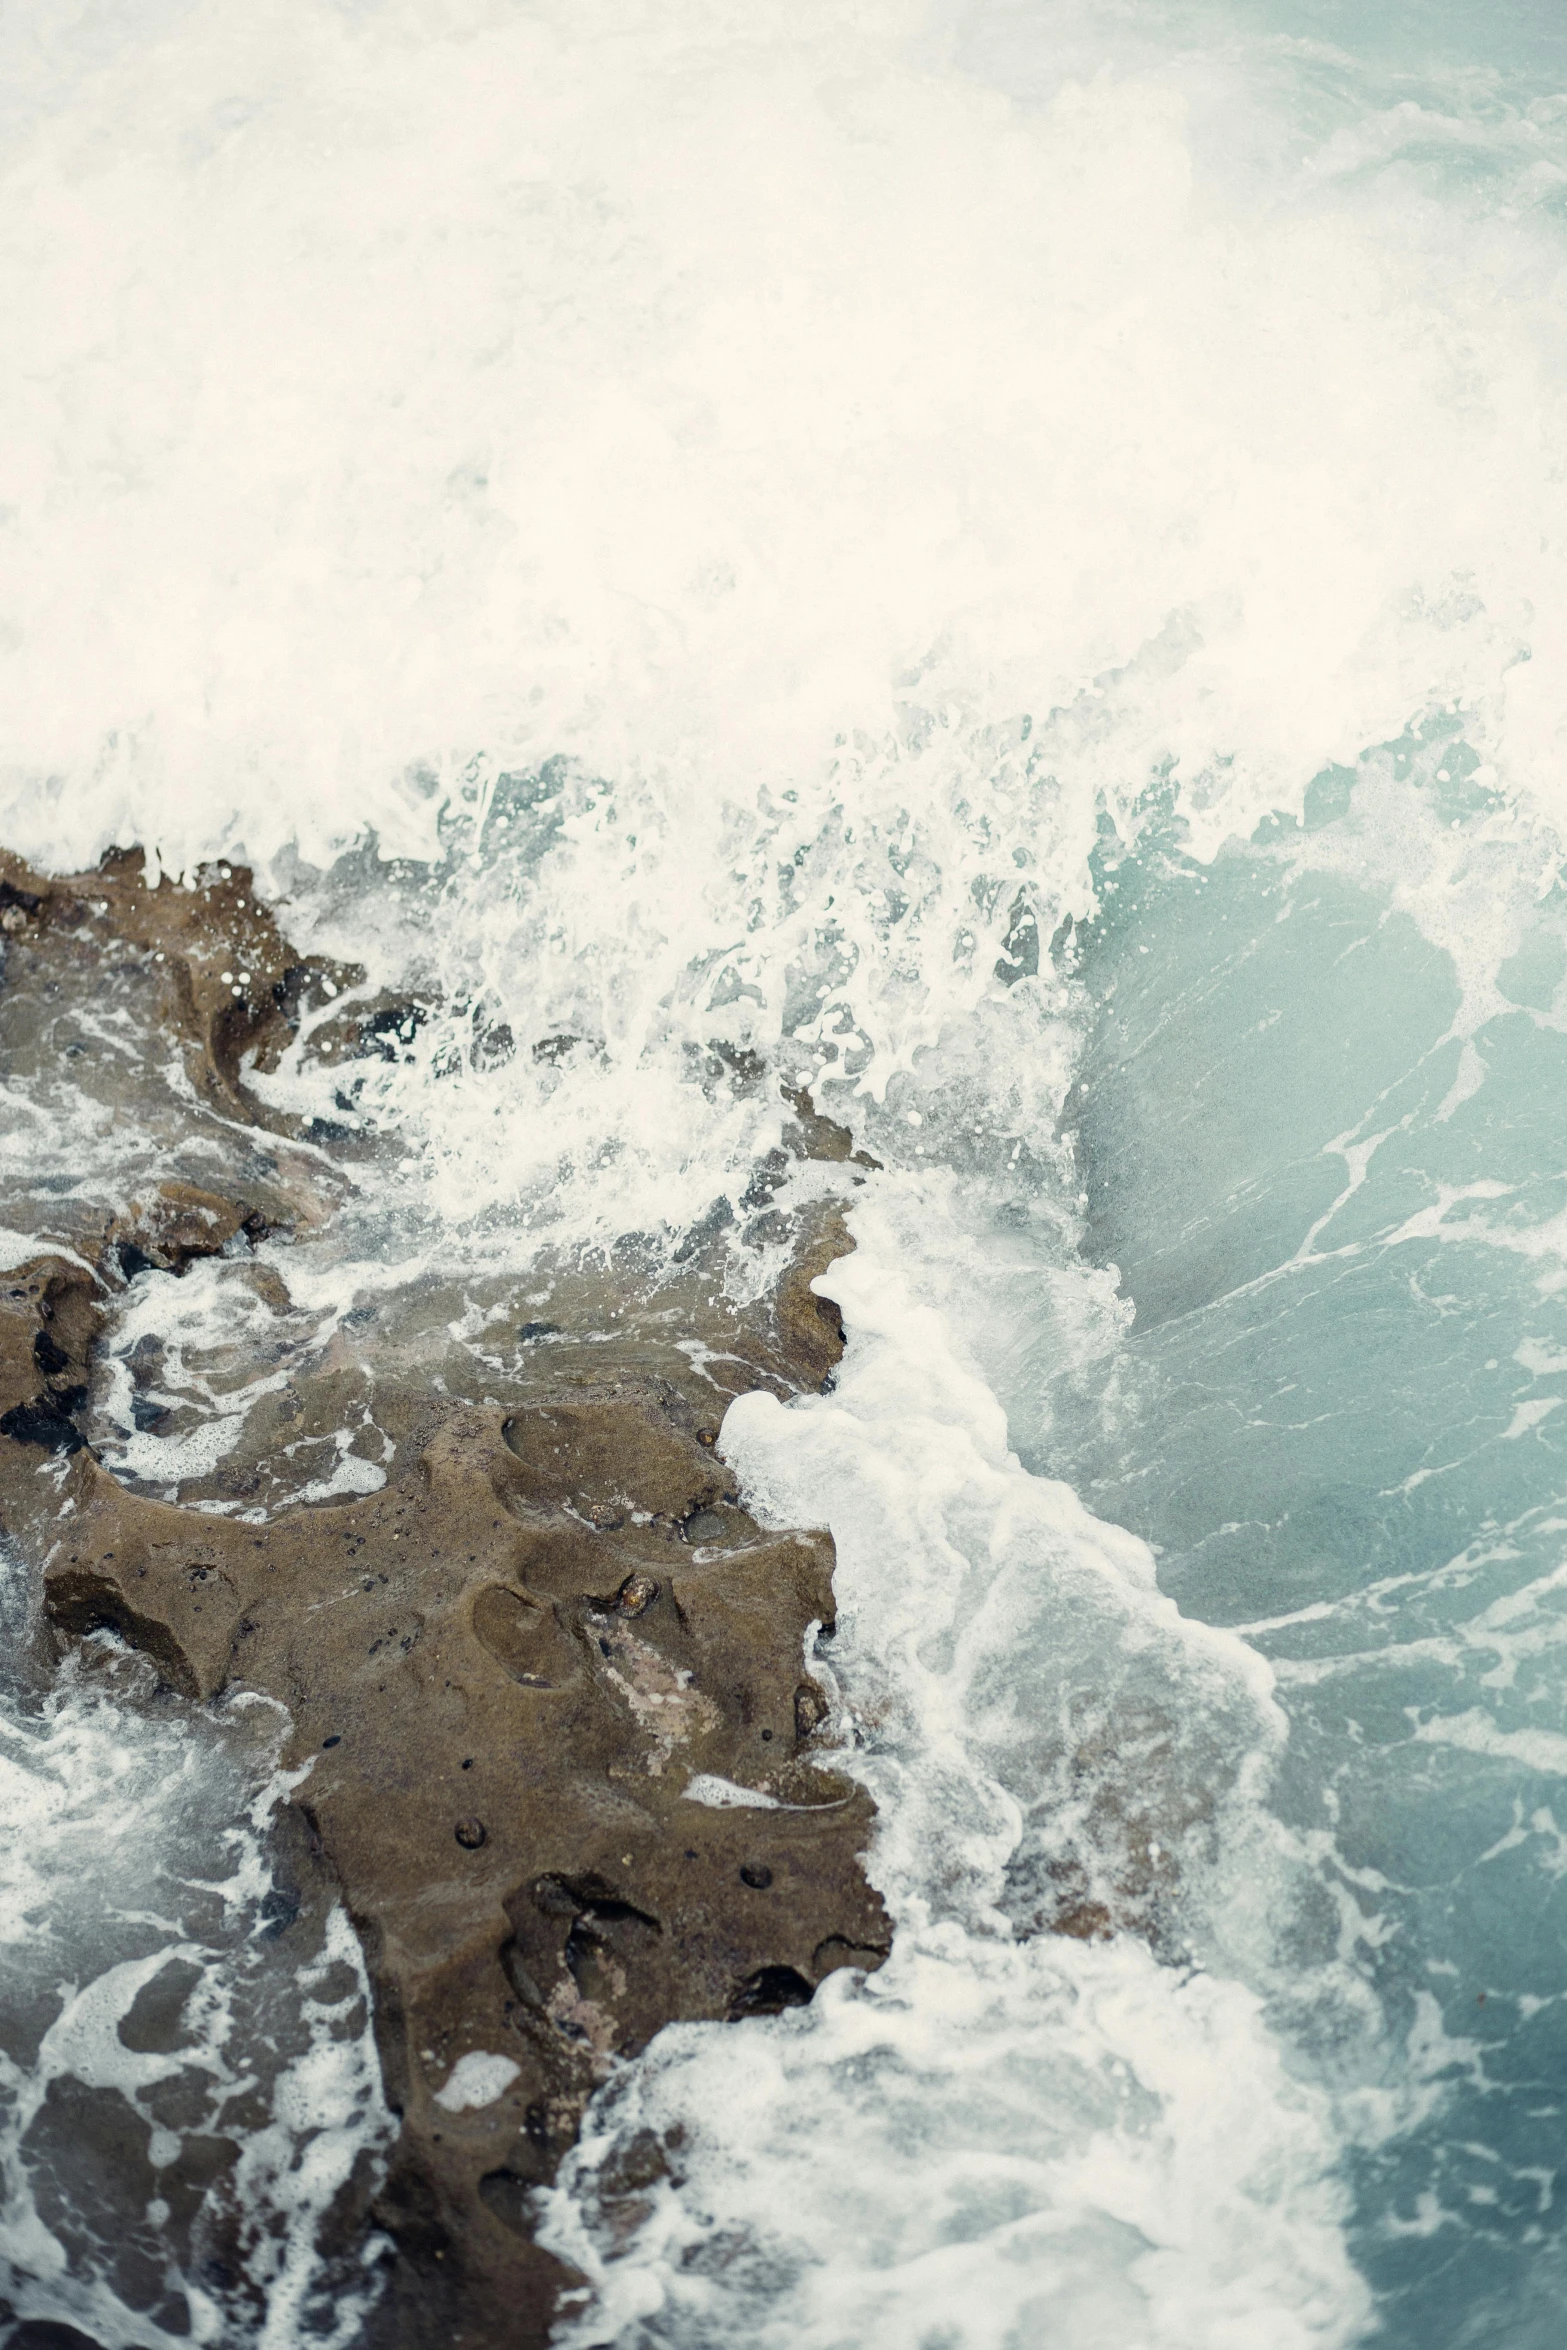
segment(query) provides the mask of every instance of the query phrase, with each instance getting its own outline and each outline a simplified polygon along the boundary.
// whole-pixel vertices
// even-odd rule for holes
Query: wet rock
[[[794,1710],[796,1737],[802,1741],[811,1737],[828,1718],[830,1707],[825,1693],[815,1683],[805,1682],[795,1691]]]
[[[4,2350],[101,2350],[101,2344],[75,2327],[61,2322],[34,2319],[22,2322],[4,2337]]]
[[[197,1258],[224,1253],[240,1236],[254,1243],[275,1227],[265,1214],[244,1200],[233,1200],[175,1180],[159,1184],[144,1200],[133,1201],[122,1215],[113,1219],[105,1236],[105,1253],[115,1261],[126,1280],[152,1269],[179,1275]]]
[[[882,1163],[863,1150],[856,1150],[850,1130],[818,1111],[809,1090],[784,1088],[784,1098],[795,1115],[796,1127],[786,1134],[784,1148],[793,1155],[829,1162],[846,1162],[870,1170],[879,1170]]]
[[[244,1083],[244,1066],[271,1069],[297,1030],[302,1013],[363,978],[357,970],[298,957],[255,896],[248,869],[224,864],[201,867],[188,886],[163,876],[150,888],[141,851],[114,849],[93,872],[54,879],[37,874],[0,850],[0,902],[9,948],[27,950],[33,967],[60,991],[88,1001],[108,973],[144,977],[158,1006],[158,1029],[185,1057],[187,1073],[200,1095],[262,1126],[281,1124]]]
[[[286,1933],[312,1878],[338,1888],[366,1948],[386,2092],[403,2125],[389,2173],[364,2214],[398,2246],[390,2286],[365,2336],[372,2345],[543,2344],[564,2272],[532,2242],[530,2193],[552,2177],[605,2070],[674,2019],[745,2018],[803,2003],[835,1968],[880,1964],[888,1925],[860,1865],[873,1815],[865,1793],[830,1773],[824,1694],[801,1672],[809,1627],[833,1625],[832,1543],[825,1533],[762,1528],[714,1441],[727,1397],[752,1384],[783,1394],[819,1388],[843,1349],[839,1316],[809,1285],[850,1242],[830,1201],[796,1224],[794,1258],[771,1299],[715,1328],[714,1286],[698,1259],[643,1317],[598,1276],[559,1275],[548,1322],[523,1324],[510,1402],[443,1393],[390,1353],[377,1366],[377,1417],[396,1437],[383,1489],[261,1519],[177,1505],[111,1475],[78,1423],[124,1283],[244,1250],[267,1230],[320,1220],[270,1178],[226,1191],[169,1180],[124,1204],[71,1252],[46,1250],[0,1281],[0,1511],[7,1534],[46,1565],[46,1612],[62,1640],[106,1631],[143,1652],[188,1700],[255,1689],[288,1708],[294,1815],[290,1884],[268,1929]],[[0,858],[9,945],[90,975],[92,954],[134,953],[153,971],[157,1015],[225,1116],[263,1123],[244,1072],[282,1049],[311,994],[353,977],[301,963],[254,901],[242,870],[148,890],[135,855],[56,884]],[[715,1780],[757,1793],[762,1807],[701,1801]],[[678,1342],[687,1328],[723,1373],[699,1370]],[[287,1426],[311,1424],[312,1396],[303,1382]],[[372,1049],[396,1049],[402,1029],[388,1017]],[[227,1473],[239,1493],[255,1466],[238,1457]]]
[[[774,1312],[779,1336],[792,1361],[800,1365],[806,1382],[819,1390],[826,1384],[845,1347],[842,1313],[834,1301],[816,1294],[811,1284],[853,1246],[840,1209],[834,1206],[822,1217],[816,1230],[794,1256],[775,1293]]]
[[[627,1577],[617,1596],[617,1608],[620,1615],[632,1617],[640,1615],[659,1597],[660,1585],[651,1577],[640,1570]]]
[[[19,1444],[40,1447],[49,1452],[70,1453],[78,1449],[84,1441],[74,1423],[56,1402],[45,1395],[11,1407],[0,1418],[0,1434]]]
[[[438,1410],[410,1471],[380,1494],[328,1510],[294,1510],[262,1529],[127,1494],[85,1447],[69,1455],[59,1494],[30,1491],[25,1446],[0,1454],[0,1493],[11,1530],[55,1551],[45,1587],[54,1624],[71,1635],[106,1629],[147,1652],[174,1687],[201,1699],[237,1684],[284,1697],[296,1726],[286,1763],[311,1766],[295,1797],[366,1941],[377,1998],[376,2036],[404,2135],[379,2214],[409,2254],[380,2319],[381,2339],[414,2342],[461,2317],[475,2339],[542,2340],[555,2274],[481,2187],[493,2173],[546,2177],[612,2056],[636,2051],[669,2019],[767,2014],[804,1999],[834,1966],[878,1963],[887,1928],[859,1864],[871,1821],[867,1799],[804,1756],[798,1666],[808,1624],[832,1619],[831,1543],[820,1533],[776,1534],[744,1520],[744,1539],[710,1557],[636,1521],[678,1517],[732,1479],[688,1431],[682,1398],[630,1386],[529,1411]],[[474,2050],[506,2055],[518,2070],[495,2101],[451,2116],[434,2102],[457,2062]],[[58,1265],[32,1268],[6,1318],[20,1323],[65,1284],[74,1304],[91,1296],[88,1278]],[[699,1774],[772,1795],[777,1809],[710,1809],[686,1791]],[[543,2163],[525,2116],[540,2104],[553,2116],[550,2163]],[[586,1514],[609,1491],[621,1508],[605,1527]],[[442,2249],[440,2292],[426,2270]]]

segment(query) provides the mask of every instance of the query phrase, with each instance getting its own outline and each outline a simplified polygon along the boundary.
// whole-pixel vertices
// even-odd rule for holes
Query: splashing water
[[[340,1907],[312,1921],[264,1853],[261,1831],[278,1791],[265,1748],[242,1702],[231,1733],[169,1720],[145,1671],[102,1651],[68,1667],[44,1706],[7,1709],[0,1766],[6,1861],[0,1909],[4,2039],[0,2054],[0,2258],[11,2315],[68,2321],[115,2350],[245,2339],[277,2350],[307,2335],[333,2345],[350,2344],[375,2293],[374,2265],[351,2245],[324,2259],[321,2233],[358,2165],[375,2162],[391,2131],[365,2024],[368,1991],[361,1954]],[[138,2181],[141,2209],[125,2208]]]
[[[341,1066],[328,1006],[260,1090],[372,1141],[331,1232],[291,1252],[287,1329],[233,1265],[123,1312],[94,1397],[106,1458],[152,1491],[213,1471],[264,1398],[246,1358],[264,1324],[281,1369],[438,1282],[477,1361],[493,1286],[634,1236],[652,1260],[733,1222],[801,1084],[884,1163],[854,1206],[855,1254],[826,1277],[851,1341],[832,1394],[732,1406],[722,1444],[762,1510],[834,1529],[842,1630],[813,1664],[881,1818],[870,1867],[899,1923],[890,1965],[777,2019],[670,2030],[606,2089],[540,2224],[588,2280],[561,2343],[1138,2347],[1555,2342],[1559,2321],[1562,1440],[1562,675],[1567,636],[1559,283],[1567,260],[1567,45],[1550,11],[964,5],[561,7],[501,0],[284,0],[234,15],[145,0],[133,9],[14,10],[0,34],[0,305],[18,361],[0,377],[0,839],[59,871],[135,840],[156,869],[243,854],[299,942],[366,965],[365,997],[418,1002],[377,1059]],[[289,2340],[324,2308],[317,2223],[383,2131],[351,1944],[246,1972],[267,1878],[248,1835],[267,1770],[92,1673],[4,1716],[20,1857],[7,1884],[6,2257],[31,2279],[15,2306],[123,2342]],[[165,2214],[128,2248],[66,2241],[47,2179],[71,2098],[130,2115],[152,2149],[176,2060],[205,2129],[271,2047],[236,2137],[230,2282],[202,2287],[191,2217]],[[111,1198],[152,1147],[123,1107],[174,1079],[131,1066],[110,1004],[42,1081],[7,1079],[0,1156],[27,1230],[68,1197]],[[261,1511],[379,1473],[369,1384],[349,1369],[341,1428]],[[166,2048],[116,2026],[165,1977],[184,1987]]]

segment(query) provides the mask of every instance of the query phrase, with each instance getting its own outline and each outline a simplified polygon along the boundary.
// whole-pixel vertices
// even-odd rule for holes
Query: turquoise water
[[[1567,2066],[1567,1040],[1550,1013],[1566,966],[1560,888],[1542,896],[1522,947],[1500,967],[1494,1007],[1464,1039],[1455,961],[1333,852],[1360,829],[1359,800],[1403,766],[1411,808],[1459,829],[1485,826],[1473,795],[1431,775],[1441,750],[1405,743],[1361,772],[1323,775],[1307,796],[1305,830],[1278,824],[1199,867],[1172,846],[1101,855],[1105,910],[1076,942],[1094,1027],[1069,1112],[1081,1154],[1091,1256],[1116,1268],[1136,1319],[1105,1364],[1103,1386],[1060,1401],[1054,1433],[1035,1458],[1158,1549],[1160,1583],[1188,1613],[1243,1629],[1273,1664],[1291,1725],[1273,1803],[1311,1860],[1313,1892],[1282,1937],[1306,1974],[1332,1953],[1374,1994],[1378,2027],[1357,2038],[1338,2011],[1301,2024],[1326,2074],[1406,2100],[1399,2127],[1352,2152],[1354,2254],[1377,2290],[1388,2343],[1544,2345],[1560,2341]]]

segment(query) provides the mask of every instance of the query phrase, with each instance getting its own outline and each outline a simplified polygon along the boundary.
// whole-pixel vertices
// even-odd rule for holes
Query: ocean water
[[[241,13],[157,0],[16,5],[0,35],[0,842],[58,871],[133,842],[170,875],[244,857],[296,938],[430,1004],[397,1056],[341,1071],[307,1037],[266,1085],[354,1133],[354,1187],[317,1239],[273,1250],[300,1362],[370,1325],[429,1360],[428,1294],[454,1300],[443,1344],[504,1381],[489,1329],[563,1261],[638,1236],[644,1262],[727,1228],[800,1083],[883,1163],[851,1198],[855,1252],[824,1277],[850,1338],[830,1393],[732,1405],[721,1442],[765,1515],[830,1525],[838,1545],[837,1728],[881,1811],[869,1866],[897,1921],[890,1964],[779,2018],[669,2030],[607,2085],[539,2224],[588,2279],[559,2349],[1547,2350],[1567,2286],[1567,885],[1566,28],[1548,6],[701,0],[265,0]],[[0,1712],[0,2161],[8,2305],[105,2344],[352,2342],[378,2248],[348,2274],[330,2213],[387,2142],[354,1948],[331,1913],[284,1934],[267,1856],[277,1729],[246,1708],[176,1719],[121,1657],[93,1652],[53,1685],[17,1667]],[[246,1375],[256,1292],[222,1266],[162,1302],[133,1286],[95,1398],[115,1472],[176,1492],[241,1449],[267,1380]],[[100,1059],[4,1068],[4,1245],[119,1192],[159,1149],[219,1148],[174,1096],[132,1119],[107,1012]],[[352,1372],[339,1431],[256,1503],[262,1514],[382,1476],[371,1375]],[[68,2161],[73,2101],[147,2191],[131,2233],[94,2231]],[[159,1350],[173,1437],[125,1417],[137,1347]],[[618,2155],[652,2129],[669,2172],[629,2210]],[[13,1644],[37,1601],[23,1561],[5,1562]],[[768,1081],[729,1085],[718,1052],[756,1054]]]

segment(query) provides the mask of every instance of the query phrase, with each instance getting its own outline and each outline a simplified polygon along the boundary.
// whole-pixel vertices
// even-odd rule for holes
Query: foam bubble
[[[515,2061],[503,2055],[484,2051],[470,2051],[459,2060],[435,2097],[435,2102],[445,2110],[454,2113],[480,2108],[493,2102],[517,2077],[521,2068]]]

